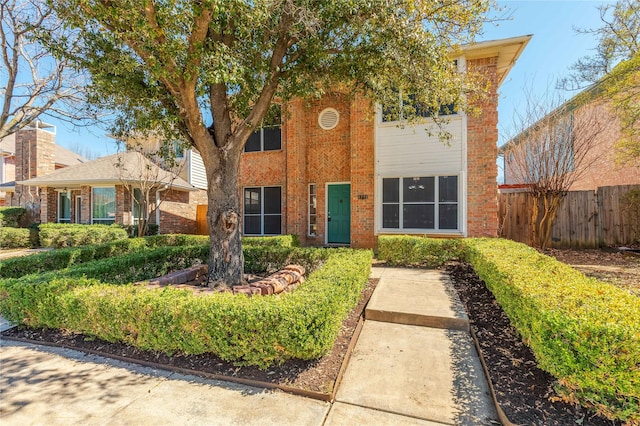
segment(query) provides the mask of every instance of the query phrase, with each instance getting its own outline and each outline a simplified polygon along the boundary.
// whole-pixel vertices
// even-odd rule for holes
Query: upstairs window
[[[282,149],[281,134],[281,109],[280,105],[274,104],[271,107],[260,128],[251,134],[245,145],[244,152],[251,152],[272,151]]]
[[[398,104],[393,106],[383,106],[382,111],[382,122],[389,122],[402,121],[406,117],[413,115],[420,117],[428,118],[436,115],[434,108],[425,105],[415,101],[415,95],[410,95],[405,99],[399,95],[398,98]],[[437,112],[437,116],[443,116],[457,114],[454,103],[445,105],[441,105]]]

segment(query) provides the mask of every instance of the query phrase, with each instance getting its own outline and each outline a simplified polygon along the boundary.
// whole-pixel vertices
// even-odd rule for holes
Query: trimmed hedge
[[[462,257],[463,244],[461,239],[440,239],[417,236],[400,235],[396,236],[387,235],[378,237],[378,259],[383,261],[392,266],[406,266],[430,268],[437,268],[442,266],[448,261]]]
[[[270,297],[248,297],[221,293],[205,296],[195,296],[191,291],[172,288],[154,289],[128,284],[113,284],[143,277],[149,278],[178,261],[185,265],[202,260],[208,253],[208,245],[180,247],[166,247],[77,266],[60,273],[35,274],[16,279],[0,279],[0,312],[12,321],[35,327],[61,328],[90,335],[110,341],[124,342],[143,349],[175,353],[198,354],[210,352],[239,365],[253,365],[263,368],[292,358],[313,359],[322,356],[331,348],[345,317],[357,302],[369,276],[372,257],[371,251],[343,249],[276,248],[284,260],[303,263],[308,259],[324,259],[324,265],[310,274],[305,283],[294,292]],[[246,253],[246,258],[260,257],[255,246],[252,253]],[[266,255],[272,247],[262,249]]]
[[[523,244],[501,239],[471,239],[465,241],[467,259],[490,290],[526,343],[534,352],[540,368],[550,373],[558,379],[558,390],[567,400],[587,406],[608,417],[630,422],[640,421],[640,303],[638,297],[613,286],[588,277],[572,268]]]
[[[26,248],[31,247],[30,230],[26,228],[0,227],[0,248]]]
[[[26,215],[26,209],[21,207],[0,207],[0,228],[5,227],[12,227],[16,228],[20,226],[21,219]]]
[[[160,247],[195,245],[208,244],[209,236],[174,234],[164,234],[149,237],[120,240],[102,244],[67,248],[40,253],[25,257],[13,258],[0,261],[0,277],[7,278],[16,278],[28,274],[39,273],[67,268],[78,264],[139,251]],[[242,242],[245,250],[251,247],[260,246],[292,247],[296,240],[291,236],[278,236],[276,237],[244,238]],[[281,262],[283,257],[282,253],[276,250],[270,252],[261,258],[258,256],[245,258],[245,262],[249,264],[248,268],[252,270],[267,271],[274,268],[269,265]]]
[[[71,224],[48,223],[39,225],[39,233],[40,243],[42,247],[47,247],[58,248],[105,243],[106,242],[128,238],[127,230],[118,225],[93,225]]]

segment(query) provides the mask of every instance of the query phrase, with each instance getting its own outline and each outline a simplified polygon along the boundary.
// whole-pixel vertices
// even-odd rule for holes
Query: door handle
[[[331,221],[331,217],[329,212],[328,215],[327,221],[330,222]]]

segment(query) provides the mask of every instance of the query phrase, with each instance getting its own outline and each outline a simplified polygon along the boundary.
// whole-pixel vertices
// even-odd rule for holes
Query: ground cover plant
[[[0,280],[0,312],[11,321],[35,327],[64,329],[113,342],[123,342],[145,350],[154,350],[172,354],[198,354],[211,353],[240,365],[254,365],[262,368],[291,359],[315,359],[328,351],[339,332],[341,322],[355,305],[368,279],[372,256],[370,251],[342,249],[316,249],[289,247],[246,247],[245,256],[247,267],[274,267],[279,262],[297,262],[312,270],[305,283],[294,292],[272,297],[255,297],[237,296],[227,293],[199,296],[188,290],[167,287],[160,290],[129,283],[161,275],[173,268],[180,268],[207,261],[208,244],[148,249],[77,265],[59,271],[33,274]]]

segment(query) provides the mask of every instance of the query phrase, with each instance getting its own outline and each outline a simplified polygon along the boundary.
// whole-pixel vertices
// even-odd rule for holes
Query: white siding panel
[[[198,152],[194,150],[190,150],[189,183],[198,188],[203,189],[207,189],[207,182],[206,173],[202,158]]]
[[[463,170],[463,151],[462,147],[463,129],[463,121],[461,117],[452,117],[450,122],[445,125],[452,137],[450,144],[443,143],[437,136],[437,128],[431,128],[436,133],[430,136],[427,131],[427,125],[408,126],[401,128],[392,125],[384,124],[378,125],[376,129],[376,176],[419,176],[458,172]]]

